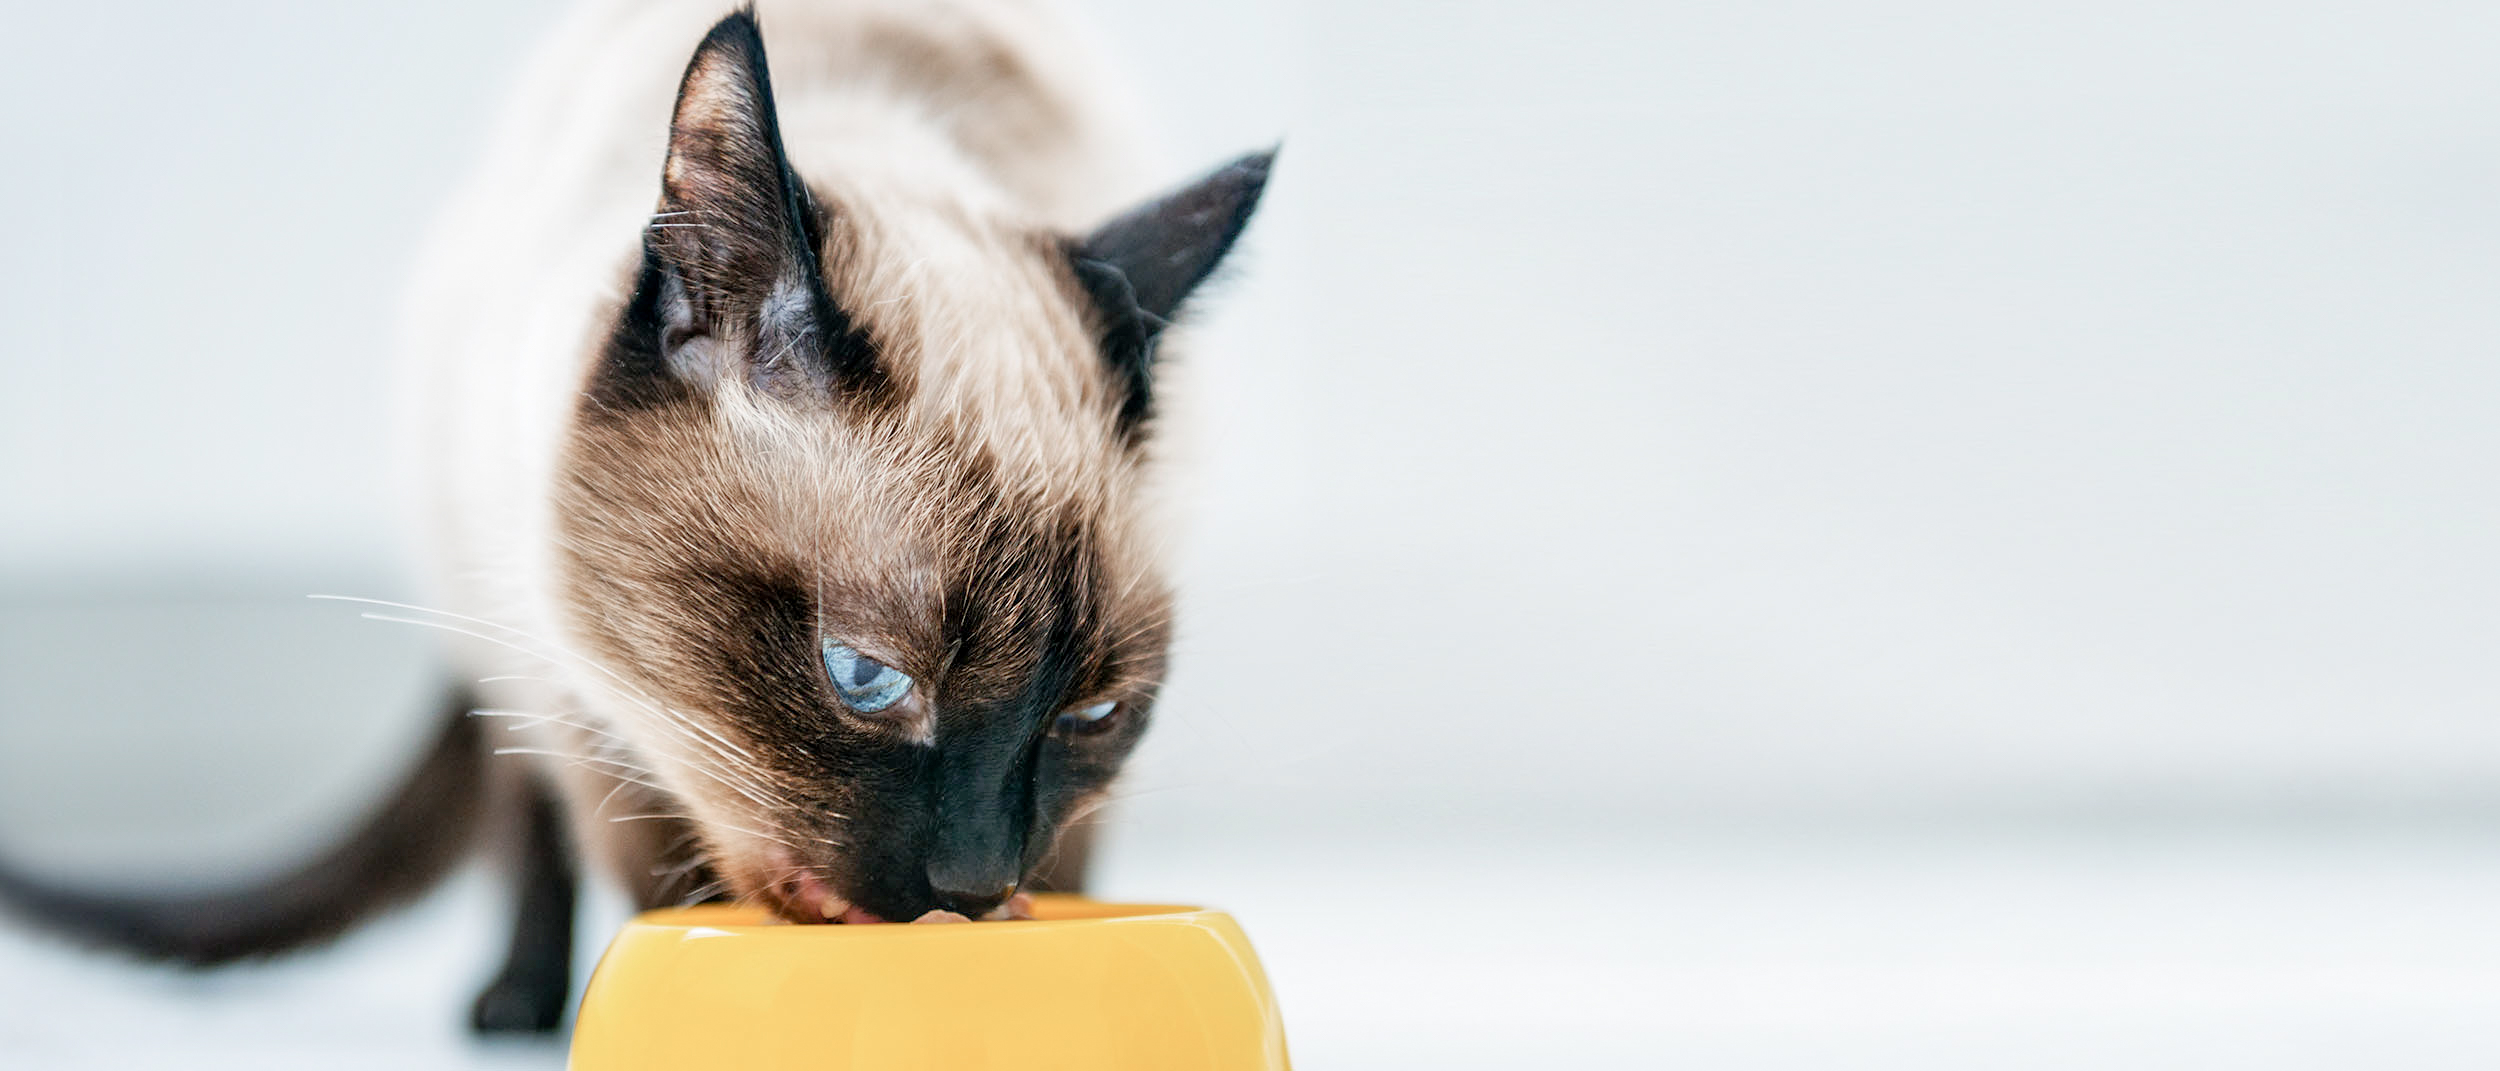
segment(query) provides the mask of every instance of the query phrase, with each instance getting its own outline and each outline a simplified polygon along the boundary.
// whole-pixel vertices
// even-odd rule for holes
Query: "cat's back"
[[[691,49],[730,6],[715,0],[592,0],[568,15],[525,72],[477,167],[440,218],[410,289],[405,315],[403,399],[435,599],[502,620],[535,619],[548,542],[546,500],[563,424],[579,393],[584,368],[623,299],[658,189],[673,97]],[[1065,231],[1080,229],[1141,192],[1142,158],[1123,96],[1102,86],[1093,51],[1053,4],[1036,0],[758,0],[787,147],[799,171],[917,187],[932,183]]]

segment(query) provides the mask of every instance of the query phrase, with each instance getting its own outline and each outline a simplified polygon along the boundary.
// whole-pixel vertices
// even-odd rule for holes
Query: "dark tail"
[[[42,883],[0,865],[0,908],[80,940],[155,960],[205,967],[288,951],[338,936],[367,915],[414,898],[437,882],[466,854],[487,785],[482,738],[465,693],[454,693],[438,737],[412,773],[354,834],[316,859],[254,887],[219,892],[162,895],[88,892]]]

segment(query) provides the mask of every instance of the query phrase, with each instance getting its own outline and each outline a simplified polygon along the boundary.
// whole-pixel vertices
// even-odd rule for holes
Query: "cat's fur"
[[[1085,51],[1043,8],[1013,0],[794,0],[723,18],[716,2],[644,0],[585,8],[536,70],[476,179],[447,215],[412,293],[409,397],[433,551],[429,610],[404,615],[446,628],[464,684],[433,757],[357,839],[268,889],[222,899],[119,901],[63,892],[0,873],[0,891],[31,913],[131,949],[198,963],[272,951],[335,933],[372,908],[425,887],[487,801],[517,860],[523,912],[506,970],[477,1006],[482,1029],[551,1029],[564,1006],[576,853],[649,907],[716,892],[766,903],[796,921],[989,911],[1051,863],[1056,834],[1099,797],[1146,723],[1163,672],[1171,603],[1157,558],[1158,345],[1165,326],[1247,223],[1269,163],[1256,155],[1131,211],[1139,158]],[[872,717],[852,712],[828,688],[819,643],[832,638],[913,676],[911,700]],[[482,769],[486,747],[533,751],[533,769]],[[1116,699],[1116,715],[1088,726],[1061,713]],[[469,707],[516,715],[481,729]]]

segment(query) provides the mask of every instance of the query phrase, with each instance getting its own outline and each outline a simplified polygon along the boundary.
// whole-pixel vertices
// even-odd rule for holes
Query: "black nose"
[[[932,894],[939,906],[969,918],[979,918],[1001,905],[1017,891],[1016,883],[991,886],[984,890],[972,891],[952,889],[932,883]]]

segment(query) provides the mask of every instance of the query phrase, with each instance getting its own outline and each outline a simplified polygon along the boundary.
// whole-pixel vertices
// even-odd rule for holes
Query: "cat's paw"
[[[516,973],[499,976],[480,993],[472,1007],[471,1027],[476,1033],[489,1035],[550,1034],[561,1026],[569,988],[561,979],[537,978]]]

